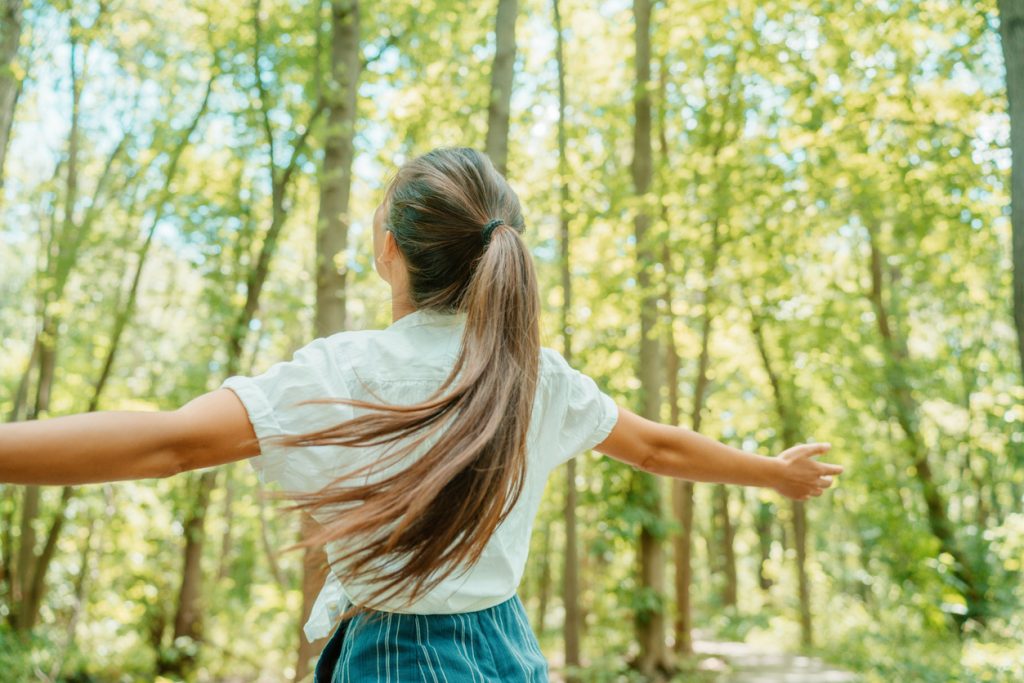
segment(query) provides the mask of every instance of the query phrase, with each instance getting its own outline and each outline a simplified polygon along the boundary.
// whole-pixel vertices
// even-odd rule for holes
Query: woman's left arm
[[[105,411],[0,425],[0,483],[31,484],[79,484],[149,478],[163,478],[186,471],[223,464],[259,454],[260,450],[244,406],[232,390],[221,388],[197,397],[177,410],[148,412],[128,411]]]

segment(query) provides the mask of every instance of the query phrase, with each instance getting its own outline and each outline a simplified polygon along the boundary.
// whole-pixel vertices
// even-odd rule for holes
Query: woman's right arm
[[[769,487],[792,499],[803,500],[821,495],[833,482],[833,477],[843,471],[842,466],[814,461],[812,457],[827,452],[831,445],[822,443],[804,444],[791,447],[776,457],[761,456],[734,448],[685,428],[661,424],[644,418],[620,406],[618,420],[608,437],[595,447],[597,451],[651,473],[694,481]]]

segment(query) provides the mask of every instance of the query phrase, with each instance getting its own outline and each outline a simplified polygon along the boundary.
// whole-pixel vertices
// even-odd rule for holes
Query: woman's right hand
[[[827,443],[813,443],[794,446],[782,452],[778,457],[781,465],[778,483],[771,487],[790,499],[802,501],[819,496],[832,484],[835,476],[843,472],[843,466],[815,461],[811,459],[830,450],[831,445]]]

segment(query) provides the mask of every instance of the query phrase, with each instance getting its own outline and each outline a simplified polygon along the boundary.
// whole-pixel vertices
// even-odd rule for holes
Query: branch
[[[373,56],[363,58],[361,66],[364,71],[370,65],[379,60],[386,50],[397,45],[405,35],[405,30],[398,32],[389,32],[387,37],[377,51]]]
[[[294,171],[297,166],[298,158],[304,150],[309,135],[316,120],[326,108],[326,100],[322,97],[317,103],[308,120],[301,134],[293,147],[291,156],[282,176],[280,180],[280,184],[281,196],[283,197]]]
[[[267,92],[264,86],[262,76],[262,70],[259,62],[261,54],[262,38],[262,31],[260,19],[261,0],[254,0],[253,7],[254,51],[254,64],[255,78],[260,101],[260,110],[264,131],[268,141],[272,184],[276,182],[275,175],[275,158],[274,139],[269,116],[269,106]]]

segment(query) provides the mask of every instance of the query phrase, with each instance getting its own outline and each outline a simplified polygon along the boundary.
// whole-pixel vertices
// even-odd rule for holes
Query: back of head
[[[408,268],[410,296],[416,308],[467,313],[460,354],[448,378],[430,398],[416,405],[390,406],[343,399],[326,399],[373,410],[323,431],[279,439],[288,446],[339,445],[353,447],[381,444],[393,445],[384,460],[394,463],[425,447],[425,452],[402,470],[380,481],[357,484],[372,469],[388,463],[371,463],[315,493],[288,494],[299,502],[289,508],[329,512],[323,530],[292,548],[358,536],[366,542],[349,545],[338,560],[337,574],[375,585],[372,601],[402,596],[412,602],[460,567],[477,561],[493,532],[518,500],[525,479],[527,435],[537,381],[540,348],[538,291],[531,255],[520,235],[525,225],[517,196],[483,153],[467,148],[436,149],[403,165],[386,191],[384,203],[385,228],[391,231]]]

